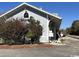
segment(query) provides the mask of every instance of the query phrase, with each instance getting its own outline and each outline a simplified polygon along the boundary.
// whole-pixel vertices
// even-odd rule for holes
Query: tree
[[[71,26],[72,27],[67,28],[66,31],[68,34],[75,35],[79,35],[79,20],[75,20],[75,22],[74,20]]]
[[[75,20],[72,24],[71,29],[71,33],[69,34],[78,35],[79,35],[79,20]]]
[[[31,16],[29,20],[28,19],[29,23],[28,26],[29,24],[29,30],[28,34],[30,31],[30,36],[32,44],[33,43],[39,43],[40,36],[42,35],[42,28],[43,30],[42,26],[41,26],[39,21],[34,19],[35,18]]]
[[[25,26],[20,20],[22,19],[17,20],[19,19],[10,19],[13,21],[8,21],[3,24],[0,25],[1,26],[0,31],[0,37],[4,39],[5,39],[5,43],[12,44],[12,43],[17,44],[18,42],[22,43],[22,37],[28,32],[28,28],[26,24]]]
[[[66,28],[64,31],[66,35],[71,33],[71,28]]]

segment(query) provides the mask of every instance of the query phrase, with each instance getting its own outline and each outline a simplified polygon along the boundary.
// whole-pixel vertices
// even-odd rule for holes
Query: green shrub
[[[33,37],[32,31],[30,29],[26,35],[26,37],[30,38]]]

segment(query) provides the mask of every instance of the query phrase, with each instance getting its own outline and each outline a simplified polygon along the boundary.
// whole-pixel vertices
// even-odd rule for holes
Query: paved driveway
[[[0,56],[3,57],[68,57],[75,56],[79,56],[79,41],[78,40],[74,40],[71,38],[66,37],[65,40],[66,38],[66,44],[68,45],[62,46],[55,46],[51,48],[32,48],[18,49],[0,49]]]

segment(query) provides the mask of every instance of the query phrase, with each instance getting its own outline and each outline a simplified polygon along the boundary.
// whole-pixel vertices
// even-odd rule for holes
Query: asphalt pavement
[[[51,48],[31,48],[17,49],[0,49],[0,57],[76,57],[77,56],[78,58],[79,54],[79,40],[75,40],[72,38],[68,37],[64,37],[66,45],[55,46]]]

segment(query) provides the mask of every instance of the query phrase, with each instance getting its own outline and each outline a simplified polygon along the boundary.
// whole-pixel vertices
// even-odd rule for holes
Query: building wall
[[[27,9],[27,14],[28,12],[29,16],[32,16],[36,19],[34,20],[39,20],[41,25],[42,25],[43,29],[43,34],[40,39],[40,42],[49,42],[48,35],[49,37],[49,30],[48,26],[49,22],[48,19],[34,13],[28,10]],[[21,18],[24,18],[24,16],[25,10],[21,11],[21,12],[17,14],[10,18],[16,18],[14,19],[19,18],[17,19]],[[9,17],[8,21],[10,19]]]

